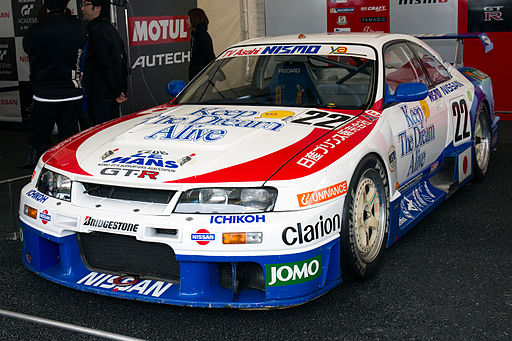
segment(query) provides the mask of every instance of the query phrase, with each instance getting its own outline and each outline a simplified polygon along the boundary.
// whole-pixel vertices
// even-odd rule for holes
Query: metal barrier
[[[0,181],[0,193],[5,194],[0,196],[0,239],[16,240],[19,236],[18,211],[19,207],[20,193],[23,186],[30,181],[31,175],[28,175]]]

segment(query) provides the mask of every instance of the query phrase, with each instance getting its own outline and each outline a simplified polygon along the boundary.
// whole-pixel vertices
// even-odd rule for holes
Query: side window
[[[442,83],[452,78],[448,71],[438,59],[429,52],[422,47],[415,44],[411,44],[412,49],[416,54],[420,60],[430,79],[433,84],[437,84]]]
[[[403,43],[397,43],[386,47],[384,51],[385,69],[385,80],[391,94],[393,94],[400,83],[419,82],[424,83],[428,88],[429,84],[427,78],[418,60],[409,48],[407,44]]]

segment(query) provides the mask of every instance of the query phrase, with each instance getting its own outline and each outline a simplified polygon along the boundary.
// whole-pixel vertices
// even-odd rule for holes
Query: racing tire
[[[376,274],[385,246],[389,225],[389,192],[388,181],[385,168],[380,160],[374,155],[368,155],[359,163],[352,177],[344,205],[341,231],[340,235],[341,241],[341,273],[343,280],[360,280],[372,278]]]
[[[474,178],[476,182],[483,180],[487,172],[489,164],[491,151],[491,135],[488,111],[485,105],[481,104],[476,114],[473,136],[473,156]]]

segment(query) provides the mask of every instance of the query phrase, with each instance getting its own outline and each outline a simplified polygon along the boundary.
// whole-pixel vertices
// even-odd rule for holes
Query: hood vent
[[[177,191],[161,190],[149,189],[125,187],[98,184],[88,183],[82,183],[85,189],[84,193],[91,196],[103,198],[124,200],[149,203],[168,204]]]

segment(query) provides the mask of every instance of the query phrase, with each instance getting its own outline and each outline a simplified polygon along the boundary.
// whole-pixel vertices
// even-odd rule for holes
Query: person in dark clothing
[[[46,0],[45,3],[48,13],[42,21],[34,24],[30,27],[23,39],[23,49],[29,55],[30,75],[30,80],[32,84],[34,102],[29,124],[29,156],[26,164],[17,165],[21,168],[33,168],[39,158],[50,146],[50,136],[55,124],[57,124],[59,142],[78,132],[78,117],[81,110],[82,95],[80,62],[85,44],[85,31],[79,21],[64,15],[69,0]]]
[[[187,24],[191,33],[191,59],[189,67],[189,81],[193,78],[215,58],[212,39],[207,31],[209,21],[204,11],[199,8],[193,8],[188,11],[188,15]]]
[[[109,0],[92,0],[82,2],[81,10],[87,22],[88,42],[84,63],[84,88],[89,117],[93,125],[98,124],[119,117],[119,105],[127,100],[126,96],[127,84],[127,75],[126,54],[123,42],[117,30],[109,21]]]

